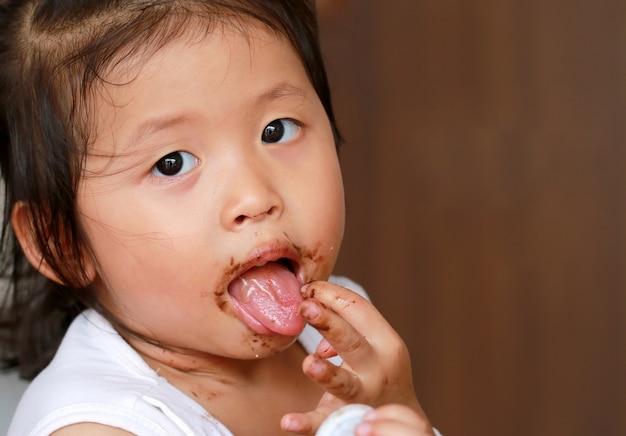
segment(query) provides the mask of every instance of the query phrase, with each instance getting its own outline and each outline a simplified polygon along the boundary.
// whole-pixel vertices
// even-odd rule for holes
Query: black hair
[[[70,322],[85,308],[94,308],[107,315],[106,310],[99,306],[94,289],[89,285],[82,260],[87,247],[76,212],[76,193],[90,140],[88,109],[91,94],[109,70],[123,60],[138,54],[147,55],[184,34],[189,24],[199,25],[209,32],[221,23],[238,26],[244,31],[247,21],[255,20],[288,39],[296,51],[327,113],[337,144],[341,141],[333,114],[328,83],[320,49],[314,3],[308,0],[7,0],[0,7],[0,169],[5,186],[4,222],[1,243],[6,290],[0,304],[0,362],[4,368],[19,366],[22,377],[31,379],[50,362]],[[48,265],[62,284],[45,278],[27,261],[11,226],[11,216],[16,204],[26,204],[31,224],[30,233],[43,261]]]

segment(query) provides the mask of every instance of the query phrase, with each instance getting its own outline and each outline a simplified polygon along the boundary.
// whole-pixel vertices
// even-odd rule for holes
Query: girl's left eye
[[[294,120],[288,119],[278,119],[269,123],[264,129],[262,136],[262,142],[266,144],[279,143],[288,141],[295,137],[299,129],[299,125]]]
[[[176,151],[165,156],[158,161],[154,166],[152,170],[152,174],[158,177],[171,177],[181,175],[193,169],[198,163],[198,159],[190,153],[182,151]]]

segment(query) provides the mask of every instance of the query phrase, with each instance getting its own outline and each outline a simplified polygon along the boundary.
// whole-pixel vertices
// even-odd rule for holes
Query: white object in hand
[[[316,436],[353,436],[357,425],[362,422],[364,415],[373,408],[367,405],[361,404],[351,404],[342,407],[328,416],[323,422],[316,433]]]

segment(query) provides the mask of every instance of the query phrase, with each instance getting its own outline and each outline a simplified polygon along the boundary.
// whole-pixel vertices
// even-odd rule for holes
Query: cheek
[[[320,223],[327,222],[330,228],[328,230],[340,240],[343,234],[345,215],[344,194],[343,183],[340,166],[334,150],[327,159],[327,164],[323,166],[323,171],[320,171],[319,177],[311,184],[318,197],[317,205],[318,209],[316,213],[321,216],[318,219]]]
[[[335,239],[336,250],[341,242],[343,236],[345,221],[345,208],[343,187],[340,176],[329,193],[329,200],[325,210],[321,211],[327,216],[325,217],[329,223],[329,227],[328,229],[330,240]]]
[[[343,183],[340,166],[338,160],[334,156],[332,163],[327,170],[322,179],[327,185],[326,192],[322,194],[328,216],[329,221],[332,222],[339,232],[339,237],[343,236],[343,231],[345,216],[345,208]]]
[[[314,263],[314,270],[308,279],[327,279],[335,265],[338,255],[343,236],[345,220],[344,191],[338,163],[327,167],[325,171],[319,174],[320,178],[316,182],[308,184],[309,194],[304,203],[306,219],[309,223],[309,231],[311,252],[303,254]]]
[[[111,291],[125,291],[130,287],[149,287],[151,281],[163,276],[163,269],[168,266],[173,271],[183,268],[177,264],[183,261],[182,256],[173,255],[180,249],[176,246],[186,239],[172,237],[165,214],[141,213],[143,208],[138,206],[137,202],[129,203],[119,197],[102,195],[97,197],[88,197],[78,202],[82,216],[82,226],[96,265],[97,273]],[[115,206],[123,203],[125,207]]]
[[[332,223],[332,228],[328,230],[330,234],[331,244],[329,247],[329,257],[331,264],[331,268],[333,268],[338,255],[344,232],[345,222],[345,201],[343,183],[342,177],[338,162],[337,161],[336,168],[333,173],[334,175],[331,191],[333,200],[329,206],[328,214],[329,214],[328,220]]]

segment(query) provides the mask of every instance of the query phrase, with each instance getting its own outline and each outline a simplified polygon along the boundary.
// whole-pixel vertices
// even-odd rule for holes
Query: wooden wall
[[[446,435],[626,435],[626,3],[622,0],[318,0],[326,55],[339,119],[347,143],[341,151],[347,195],[348,227],[337,271],[365,284],[379,308],[405,338],[412,355],[417,393],[434,424]]]

